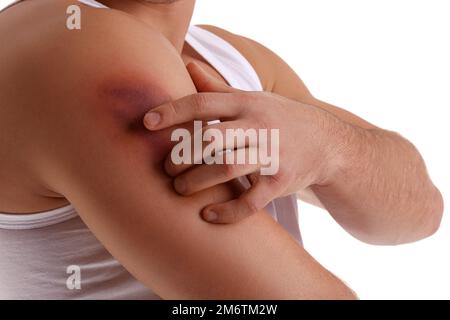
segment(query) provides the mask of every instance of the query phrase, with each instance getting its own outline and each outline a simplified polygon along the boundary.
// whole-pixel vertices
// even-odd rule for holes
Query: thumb
[[[198,92],[212,92],[227,93],[231,93],[240,92],[240,90],[233,88],[207,73],[200,65],[194,62],[192,62],[187,65],[187,69],[196,87]]]

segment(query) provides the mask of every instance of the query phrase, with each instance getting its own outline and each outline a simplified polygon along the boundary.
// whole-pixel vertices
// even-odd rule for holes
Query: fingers
[[[163,129],[197,120],[210,121],[220,119],[232,119],[238,117],[243,110],[245,102],[245,93],[201,93],[187,96],[175,101],[168,102],[155,108],[144,116],[144,124],[147,129],[154,131]]]
[[[203,148],[200,150],[191,150],[192,158],[191,163],[183,164],[174,164],[171,158],[171,154],[167,157],[164,165],[166,173],[170,176],[174,177],[194,166],[195,163],[200,163],[204,160],[204,156],[210,156],[213,151],[220,150],[225,152],[227,150],[244,149],[250,147],[256,147],[257,137],[252,137],[251,134],[255,132],[250,132],[246,134],[247,130],[253,127],[249,121],[243,120],[235,121],[224,122],[203,127],[200,133],[203,144]],[[222,139],[226,136],[228,128],[229,129],[237,130],[234,128],[239,128],[235,135],[229,139]],[[198,135],[199,132],[195,132],[192,138],[191,146],[195,145],[195,139],[199,139]],[[215,139],[214,133],[220,133],[221,139]],[[223,157],[222,162],[214,162],[223,164],[227,163]],[[209,165],[215,161],[210,161]],[[236,157],[232,159],[237,159]]]
[[[242,106],[237,99],[232,100],[224,95],[217,96],[197,94],[169,103],[154,109],[144,118],[144,123],[147,128],[151,130],[158,130],[195,120],[202,120],[207,121],[214,120],[225,117],[231,117],[236,115]],[[187,68],[199,93],[245,93],[242,91],[231,87],[210,75],[201,67],[196,63],[189,63]],[[207,104],[214,104],[210,106]]]
[[[202,211],[202,216],[205,221],[216,224],[229,224],[238,222],[248,217],[264,208],[274,199],[278,197],[282,194],[282,185],[275,177],[259,176],[258,182],[238,198],[221,204],[214,204],[207,207]]]
[[[200,191],[208,189],[214,186],[228,182],[239,177],[245,176],[260,171],[260,164],[243,164],[241,165],[208,165],[198,166],[187,172],[177,177],[174,181],[174,189],[180,194],[184,196],[188,196]]]

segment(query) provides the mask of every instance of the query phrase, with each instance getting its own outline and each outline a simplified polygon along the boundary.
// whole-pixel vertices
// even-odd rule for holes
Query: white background
[[[349,110],[377,125],[400,133],[412,141],[424,155],[432,178],[443,194],[447,204],[450,200],[449,148],[450,128],[449,118],[450,100],[450,0],[339,0],[198,0],[193,24],[213,24],[254,39],[264,44],[279,54],[296,70],[316,97]],[[300,203],[300,223],[306,249],[320,262],[351,286],[362,299],[450,299],[450,218],[445,214],[441,229],[435,236],[422,242],[396,247],[375,247],[364,244],[352,238],[335,223],[325,211]],[[11,1],[0,0],[1,6]]]

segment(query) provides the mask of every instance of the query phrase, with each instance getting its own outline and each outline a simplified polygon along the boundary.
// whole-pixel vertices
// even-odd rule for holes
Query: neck
[[[99,0],[105,5],[111,8],[129,13],[153,28],[158,30],[169,40],[180,54],[183,49],[186,34],[188,30],[192,16],[195,4],[195,0],[183,0],[171,1],[157,0],[153,1],[137,0]]]

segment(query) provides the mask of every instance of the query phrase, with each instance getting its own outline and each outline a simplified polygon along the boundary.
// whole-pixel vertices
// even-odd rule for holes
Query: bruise
[[[121,76],[119,80],[115,78],[104,81],[104,84],[100,88],[100,97],[109,103],[109,107],[112,108],[116,115],[124,119],[129,120],[143,115],[150,110],[171,99],[171,97],[156,81],[150,83],[141,79],[131,79],[128,77]]]
[[[122,75],[105,79],[98,89],[98,97],[101,101],[97,104],[103,108],[107,108],[108,112],[101,112],[101,114],[107,114],[111,115],[112,127],[115,128],[119,127],[127,133],[140,138],[144,143],[144,148],[151,148],[152,156],[161,161],[170,151],[173,145],[170,139],[171,129],[155,132],[151,132],[146,129],[143,123],[143,118],[147,112],[171,99],[170,94],[159,85],[157,81],[151,81],[134,76]]]

